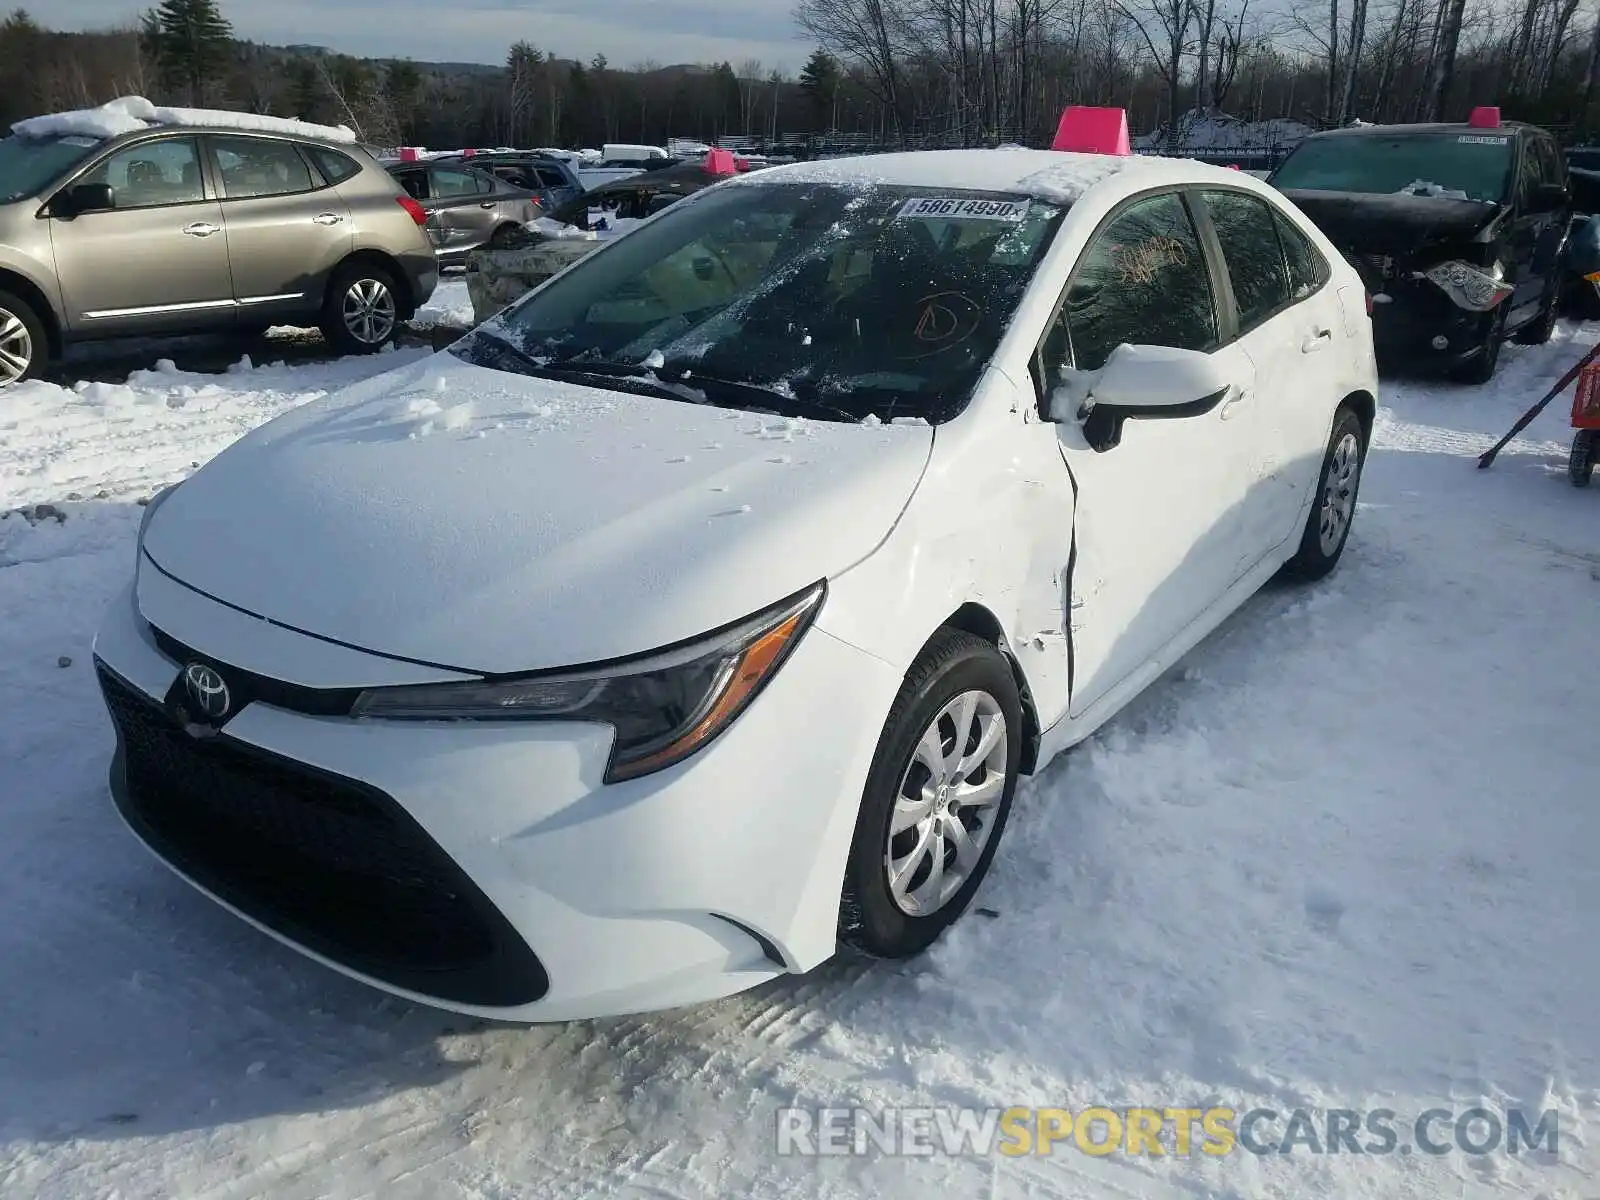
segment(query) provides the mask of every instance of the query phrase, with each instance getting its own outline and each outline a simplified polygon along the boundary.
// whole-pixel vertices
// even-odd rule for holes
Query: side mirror
[[[1566,207],[1570,201],[1570,193],[1565,185],[1553,183],[1545,183],[1537,187],[1530,201],[1530,210],[1536,212],[1550,212]]]
[[[115,208],[115,196],[113,188],[107,184],[79,184],[57,194],[52,204],[52,214],[67,219],[89,212],[111,210]]]
[[[1060,423],[1081,419],[1088,442],[1099,451],[1119,445],[1126,420],[1176,419],[1204,415],[1222,401],[1233,381],[1223,365],[1213,355],[1173,347],[1120,344],[1097,372],[1066,371],[1061,384],[1050,395],[1048,419]]]

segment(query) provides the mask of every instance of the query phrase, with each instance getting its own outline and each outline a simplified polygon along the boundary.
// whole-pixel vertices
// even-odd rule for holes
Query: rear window
[[[1464,128],[1443,133],[1336,136],[1306,140],[1288,157],[1270,180],[1277,188],[1379,194],[1409,194],[1500,203],[1506,199],[1515,163],[1515,135],[1501,130],[1475,130]]]
[[[331,184],[336,184],[352,177],[359,173],[361,169],[360,165],[344,154],[322,147],[306,146],[325,179]]]

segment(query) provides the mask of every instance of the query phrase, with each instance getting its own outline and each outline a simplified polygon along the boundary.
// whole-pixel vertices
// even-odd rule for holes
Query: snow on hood
[[[1473,199],[1465,191],[1446,188],[1442,185],[1418,178],[1395,193],[1397,195],[1411,195],[1445,199],[1462,200]]]
[[[31,118],[13,123],[12,132],[26,139],[73,135],[109,138],[158,126],[210,126],[275,133],[349,143],[357,142],[356,134],[346,126],[325,126],[289,119],[228,111],[157,106],[142,97],[131,96],[118,98],[96,108],[69,111]]]
[[[649,651],[736,621],[863,559],[890,530],[916,487],[932,449],[932,427],[807,422],[562,384],[476,367],[444,353],[293,411],[240,440],[193,475],[154,513],[144,547],[163,572],[230,604],[289,626],[384,653],[478,672],[513,672],[580,664]]]

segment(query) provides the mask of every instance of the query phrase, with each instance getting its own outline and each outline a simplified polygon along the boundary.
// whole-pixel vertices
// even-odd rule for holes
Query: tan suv
[[[435,253],[424,227],[427,215],[365,151],[351,143],[270,131],[270,119],[252,119],[269,131],[209,125],[154,125],[107,138],[92,126],[44,119],[21,123],[22,133],[0,140],[0,387],[35,375],[69,343],[103,338],[225,331],[259,333],[274,325],[318,325],[335,348],[347,354],[380,350],[433,291],[439,274]]]

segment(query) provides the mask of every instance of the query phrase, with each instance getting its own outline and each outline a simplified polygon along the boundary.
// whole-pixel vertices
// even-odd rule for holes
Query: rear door
[[[486,242],[497,222],[497,200],[492,194],[493,186],[488,177],[473,169],[454,166],[436,166],[429,169],[429,198],[425,204],[437,212],[441,237],[439,248],[445,252],[470,249]]]
[[[71,180],[69,184],[106,184],[113,190],[113,209],[50,219],[50,235],[69,326],[79,337],[173,331],[232,323],[234,309],[221,207],[203,179],[198,139],[190,135],[144,140],[111,153]]]
[[[348,206],[333,187],[329,187],[294,141],[264,136],[207,134],[206,139],[211,167],[221,195],[233,289],[243,322],[267,322],[318,307],[329,272],[350,252],[353,242]]]
[[[1199,194],[1226,266],[1229,297],[1236,313],[1239,344],[1254,365],[1257,381],[1253,395],[1224,415],[1235,422],[1248,455],[1241,502],[1238,577],[1247,573],[1297,531],[1308,492],[1315,484],[1327,435],[1328,414],[1335,408],[1335,387],[1320,357],[1335,352],[1335,339],[1343,336],[1342,318],[1326,261],[1266,200],[1248,192],[1218,189]],[[1295,268],[1292,274],[1284,242],[1293,244]]]
[[[551,211],[575,199],[582,194],[582,187],[558,167],[542,166],[536,168],[540,185],[548,197],[548,203],[541,202],[547,211]]]

